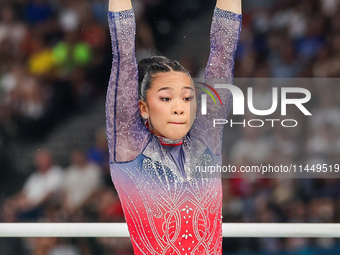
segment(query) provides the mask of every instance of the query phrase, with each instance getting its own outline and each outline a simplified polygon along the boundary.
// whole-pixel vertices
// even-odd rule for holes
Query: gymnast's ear
[[[138,105],[140,113],[143,119],[148,119],[149,117],[149,110],[146,102],[142,100],[139,100]]]

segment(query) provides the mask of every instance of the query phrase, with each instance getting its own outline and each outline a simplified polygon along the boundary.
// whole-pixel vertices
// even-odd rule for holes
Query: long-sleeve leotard
[[[221,161],[222,127],[213,128],[212,119],[226,117],[228,113],[231,97],[230,91],[221,89],[217,90],[223,102],[222,106],[214,106],[208,101],[208,115],[201,115],[199,95],[197,114],[194,124],[182,144],[170,150],[165,146],[161,145],[159,138],[152,134],[145,125],[140,115],[138,107],[138,80],[137,65],[135,55],[135,25],[134,14],[132,10],[119,12],[109,12],[109,23],[112,40],[113,62],[107,97],[106,121],[110,153],[110,167],[112,179],[117,190],[124,212],[135,254],[143,254],[166,255],[170,254],[183,255],[193,255],[200,254],[218,255],[222,253],[222,227],[221,222],[222,194],[221,178],[206,178],[199,173],[191,172],[191,166],[206,166]],[[204,82],[212,87],[216,83],[231,83],[233,74],[234,58],[240,31],[241,16],[215,8],[211,30],[211,51]]]

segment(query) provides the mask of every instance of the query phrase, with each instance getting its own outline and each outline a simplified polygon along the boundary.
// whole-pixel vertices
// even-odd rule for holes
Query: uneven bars
[[[130,237],[126,223],[0,223],[0,237]],[[275,237],[279,238],[290,237],[327,238],[340,238],[340,224],[320,224],[298,223],[223,223],[223,237],[233,237],[237,238],[242,237]]]

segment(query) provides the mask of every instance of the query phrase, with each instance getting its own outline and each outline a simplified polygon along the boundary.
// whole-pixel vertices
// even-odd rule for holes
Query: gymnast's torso
[[[138,108],[138,77],[134,43],[135,33],[135,23],[133,10],[117,12],[109,12],[109,22],[112,41],[113,61],[111,76],[107,96],[106,113],[108,138],[110,153],[110,167],[112,179],[119,196],[124,212],[135,254],[222,254],[222,189],[220,176],[197,170],[198,165],[202,170],[206,166],[221,164],[222,135],[223,127],[213,127],[212,119],[226,117],[230,108],[231,94],[228,90],[217,90],[224,105],[208,105],[209,109],[206,115],[201,114],[199,96],[197,114],[193,125],[187,135],[181,139],[173,140],[153,134],[141,118]],[[215,8],[211,30],[211,49],[209,61],[206,68],[205,83],[213,85],[219,82],[232,83],[234,59],[241,26],[241,15]]]
[[[191,163],[200,165],[211,164],[213,160],[211,155],[203,144],[193,145],[195,142],[186,137],[181,145],[170,146],[161,144],[156,137],[151,139],[150,143],[143,152],[134,160],[128,163],[118,164],[112,164],[111,168],[112,178],[119,195],[123,207],[126,220],[128,224],[130,235],[136,254],[217,254],[221,247],[221,205],[222,199],[221,180],[217,178],[207,178],[206,174],[192,171],[190,164],[192,159],[200,161]],[[186,159],[183,165],[170,150],[178,150],[179,157]],[[192,147],[196,148],[193,156]]]

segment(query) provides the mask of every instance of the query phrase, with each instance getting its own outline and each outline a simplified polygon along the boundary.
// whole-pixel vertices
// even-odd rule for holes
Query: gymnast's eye
[[[160,97],[161,100],[165,102],[167,102],[171,100],[169,97]]]
[[[186,97],[185,96],[184,101],[191,101],[193,98],[193,96],[189,96],[191,97]]]

